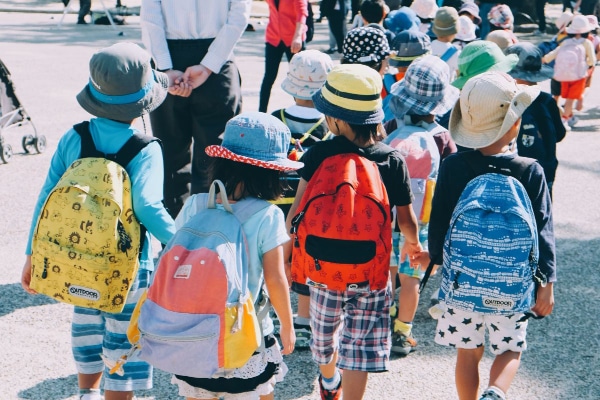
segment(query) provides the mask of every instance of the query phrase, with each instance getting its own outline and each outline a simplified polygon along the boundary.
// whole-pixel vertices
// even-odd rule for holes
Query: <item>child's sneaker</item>
[[[412,332],[407,336],[399,332],[394,331],[392,335],[392,344],[391,351],[395,353],[403,356],[407,356],[411,352],[415,350],[417,346],[417,341],[413,337]]]
[[[506,400],[506,398],[504,392],[500,389],[494,386],[491,386],[483,392],[479,400]]]
[[[309,325],[298,324],[294,323],[294,328],[296,336],[295,348],[300,349],[306,349],[310,347],[310,341],[312,337],[311,329]]]
[[[579,122],[579,118],[575,116],[571,116],[567,121],[568,126],[572,128],[573,127]]]
[[[564,127],[567,132],[571,131],[571,127],[568,122],[569,120],[569,118],[566,118],[562,117],[561,119]]]
[[[342,389],[341,384],[342,386],[342,380],[341,382],[342,377],[340,375],[340,381],[335,389],[329,390],[324,388],[322,382],[323,377],[321,375],[319,378],[319,386],[320,390],[321,400],[337,400],[341,399]]]

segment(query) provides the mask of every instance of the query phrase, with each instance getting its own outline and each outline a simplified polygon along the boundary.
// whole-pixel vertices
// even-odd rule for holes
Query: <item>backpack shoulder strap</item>
[[[487,163],[487,165],[483,165],[479,162],[484,156],[477,151],[463,152],[463,158],[472,171],[474,171],[476,176],[482,175],[487,172],[492,173],[498,173],[513,177],[520,181],[521,181],[522,177],[525,172],[536,160],[525,157],[518,157],[512,160],[511,165],[501,165],[497,162],[491,163]]]
[[[160,140],[154,137],[141,134],[137,133],[130,137],[129,139],[114,156],[109,157],[119,164],[125,168],[137,154],[150,143],[156,141],[160,144]]]
[[[441,60],[447,63],[458,50],[454,45],[451,45],[440,57]]]
[[[231,205],[233,209],[235,215],[242,224],[255,214],[271,205],[268,201],[256,198],[248,198]]]
[[[93,141],[89,127],[89,121],[84,121],[73,126],[73,128],[78,135],[80,136],[81,140],[81,151],[80,158],[95,157],[103,157],[103,154],[97,150]]]

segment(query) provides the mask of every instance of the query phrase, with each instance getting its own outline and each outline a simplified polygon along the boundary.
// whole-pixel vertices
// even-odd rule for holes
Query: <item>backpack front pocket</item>
[[[317,260],[342,264],[363,264],[372,260],[376,254],[376,242],[368,240],[345,240],[320,237],[312,235],[308,235],[306,239],[306,252],[312,257]]]

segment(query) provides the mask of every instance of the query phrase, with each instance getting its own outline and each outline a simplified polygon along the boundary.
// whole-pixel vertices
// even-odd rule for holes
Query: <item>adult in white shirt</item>
[[[188,194],[209,191],[206,176],[209,159],[204,151],[207,146],[220,143],[218,137],[224,130],[226,122],[241,111],[241,79],[238,69],[233,60],[233,49],[247,26],[252,0],[142,0],[141,15],[142,38],[145,46],[152,55],[156,68],[167,73],[171,83],[168,97],[162,105],[150,114],[153,135],[162,140],[165,170],[164,201],[172,216],[176,217]]]

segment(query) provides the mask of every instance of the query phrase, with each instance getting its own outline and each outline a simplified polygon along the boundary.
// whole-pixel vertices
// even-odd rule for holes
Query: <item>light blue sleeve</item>
[[[289,241],[290,238],[286,231],[284,215],[280,208],[274,205],[270,205],[261,222],[261,225],[258,230],[258,237],[259,255],[261,259],[261,266],[262,264],[262,256],[267,252]]]

